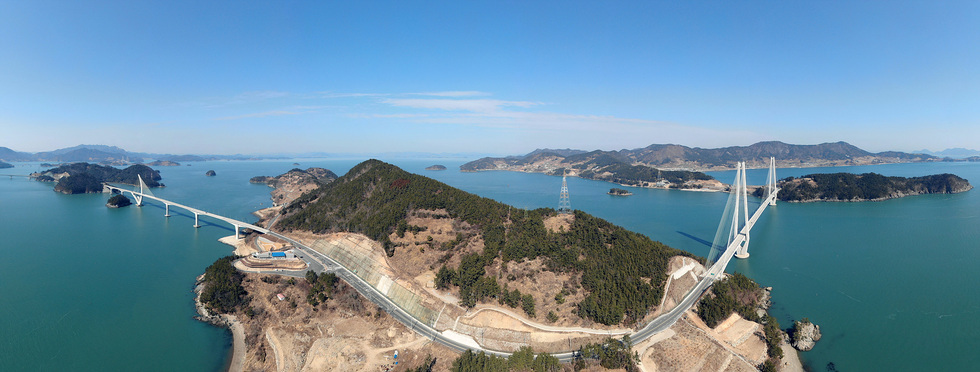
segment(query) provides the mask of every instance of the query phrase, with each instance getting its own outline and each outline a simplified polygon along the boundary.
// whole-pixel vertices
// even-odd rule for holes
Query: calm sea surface
[[[208,264],[232,251],[216,240],[233,233],[229,226],[203,218],[204,227],[193,229],[193,216],[174,208],[167,219],[160,204],[111,210],[104,206],[107,194],[62,195],[52,191],[52,184],[1,175],[29,173],[41,169],[36,163],[15,163],[17,167],[0,171],[0,371],[43,370],[108,370],[215,371],[224,368],[231,342],[228,332],[194,320],[192,286]],[[780,203],[766,212],[751,233],[750,259],[733,261],[728,270],[743,272],[763,285],[774,287],[774,312],[785,329],[794,318],[807,317],[822,327],[823,338],[811,352],[801,353],[805,362],[821,372],[830,361],[840,370],[975,370],[980,363],[976,334],[980,329],[980,278],[975,269],[980,260],[980,189],[956,195],[929,195],[872,203]],[[706,256],[728,194],[636,189],[631,197],[615,197],[604,194],[613,184],[570,178],[571,205],[672,246]],[[296,160],[282,161],[210,162],[159,168],[167,187],[153,190],[155,195],[241,220],[254,221],[251,211],[270,206],[268,186],[248,184],[250,176],[280,174],[294,167],[320,166],[342,174],[361,160]],[[473,193],[523,208],[556,207],[561,178],[512,172],[459,173],[458,166],[466,160],[395,160],[390,161],[409,171],[434,178]],[[835,168],[779,169],[779,177],[821,172],[878,172],[886,175],[913,176],[950,172],[980,184],[980,163],[944,163]],[[749,184],[764,184],[766,170],[749,170]],[[714,172],[714,176],[728,184],[735,172]],[[436,163],[448,166],[447,171],[426,171],[422,168]],[[216,177],[203,176],[209,168],[218,172]]]

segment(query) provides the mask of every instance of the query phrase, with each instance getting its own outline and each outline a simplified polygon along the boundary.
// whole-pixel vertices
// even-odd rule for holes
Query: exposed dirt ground
[[[574,315],[575,305],[585,297],[576,276],[545,271],[542,259],[504,264],[498,259],[487,267],[487,274],[497,277],[499,284],[534,295],[537,317],[529,318],[521,310],[499,305],[495,302],[480,304],[472,310],[457,306],[458,289],[443,291],[434,288],[434,274],[443,264],[456,268],[464,254],[483,252],[483,241],[477,230],[466,223],[449,218],[446,211],[413,211],[407,221],[409,227],[401,238],[394,233],[388,237],[395,245],[394,256],[388,257],[380,244],[362,235],[345,233],[319,234],[292,231],[291,236],[308,244],[320,239],[338,241],[348,250],[371,261],[376,270],[426,298],[427,307],[439,312],[435,328],[469,335],[480,344],[499,350],[511,350],[528,343],[540,351],[563,351],[608,337],[580,332],[555,332],[547,327],[576,327],[602,329],[622,328],[597,325]],[[437,357],[436,370],[446,370],[456,355],[447,349],[428,343],[386,315],[377,316],[377,309],[365,300],[353,301],[350,294],[342,294],[315,313],[305,301],[305,282],[291,286],[282,281],[272,285],[253,279],[249,285],[255,286],[256,322],[245,319],[249,345],[247,370],[379,370],[387,361],[383,358],[399,348],[399,360],[422,359],[428,353]],[[760,325],[737,318],[729,320],[716,330],[708,329],[691,311],[670,330],[636,346],[646,371],[702,370],[752,371],[766,356]],[[704,268],[690,259],[675,257],[669,263],[669,277],[665,297],[648,320],[674,307],[697,281]],[[571,228],[571,216],[559,216],[545,220],[545,227],[553,231]],[[545,317],[552,310],[560,319],[552,324]],[[558,305],[554,295],[564,290],[565,302]],[[287,301],[278,301],[274,295],[280,292],[287,296]]]
[[[317,307],[317,311],[305,300],[309,285],[303,280],[296,280],[296,284],[288,284],[287,279],[273,275],[247,274],[244,286],[252,297],[251,305],[255,316],[238,315],[245,329],[246,351],[244,371],[384,371],[386,366],[393,366],[393,352],[398,349],[398,368],[390,369],[396,371],[416,366],[428,355],[434,356],[437,362],[435,370],[447,370],[457,355],[450,350],[415,334],[361,297],[346,284],[342,284],[331,299]],[[280,292],[287,298],[281,301],[275,296]]]
[[[641,356],[642,368],[646,371],[755,371],[754,365],[744,360],[730,350],[728,346],[712,338],[710,334],[691,322],[697,316],[689,312],[665,333],[674,333],[667,338],[660,340],[653,338],[649,341],[636,345],[637,351]]]
[[[236,261],[236,267],[241,266],[247,269],[253,269],[265,270],[274,269],[297,270],[302,270],[307,268],[306,262],[300,259],[256,259],[249,256]]]

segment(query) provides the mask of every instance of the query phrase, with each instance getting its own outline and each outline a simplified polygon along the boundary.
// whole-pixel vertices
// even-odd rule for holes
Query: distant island
[[[553,152],[546,150],[538,150],[522,157],[493,158],[487,157],[461,165],[460,170],[466,172],[492,170],[503,170],[575,176],[588,179],[613,182],[622,185],[640,187],[686,189],[700,189],[720,191],[726,189],[722,183],[703,173],[684,170],[663,170],[644,165],[637,165],[613,152],[599,151],[576,153],[572,150]]]
[[[128,206],[132,204],[129,198],[121,194],[118,194],[113,196],[107,201],[106,206],[110,208],[119,208]]]
[[[11,164],[1,161],[0,162],[0,169],[11,168],[15,167]]]
[[[737,146],[709,149],[671,144],[654,144],[643,148],[612,151],[588,151],[569,149],[538,149],[526,155],[501,158],[485,158],[462,165],[461,170],[468,171],[502,169],[519,166],[527,168],[557,168],[566,163],[577,163],[581,161],[575,157],[585,154],[602,154],[625,164],[640,165],[667,170],[692,170],[705,171],[734,169],[736,162],[746,161],[749,168],[760,168],[768,166],[768,157],[776,157],[777,167],[807,167],[861,165],[892,163],[948,161],[953,159],[924,154],[889,151],[874,153],[863,150],[846,142],[825,143],[814,145],[803,145],[789,144],[777,141],[766,141],[747,146]],[[563,164],[547,164],[556,161]],[[540,157],[548,153],[550,157]]]
[[[216,176],[216,172],[213,170],[209,170],[204,174],[207,176]]]
[[[611,188],[607,194],[611,195],[622,196],[628,196],[632,195],[632,193],[624,189],[616,188]]]
[[[150,166],[179,166],[181,165],[177,162],[168,160],[157,160],[146,165]]]
[[[877,201],[923,194],[950,194],[963,192],[974,188],[967,180],[952,174],[942,174],[919,177],[891,177],[873,173],[856,174],[846,173],[834,173],[830,174],[811,174],[797,178],[789,177],[779,181],[778,185],[781,189],[778,194],[778,199],[782,201],[795,202],[833,201],[842,202]],[[753,191],[755,196],[762,197],[763,187]]]
[[[447,168],[446,166],[437,164],[425,168],[425,170],[433,170],[437,171],[446,170]]]
[[[336,174],[327,169],[316,167],[312,167],[305,170],[295,168],[285,173],[275,177],[265,176],[257,176],[250,179],[250,183],[260,183],[265,184],[275,189],[271,192],[274,205],[280,205],[287,204],[298,197],[305,192],[319,188],[321,185],[329,183],[338,178]]]
[[[162,179],[159,172],[145,165],[133,165],[121,170],[113,167],[82,162],[64,165],[41,172],[32,173],[30,177],[38,181],[57,182],[54,190],[65,194],[94,193],[103,191],[103,183],[118,183],[132,185],[139,185],[138,175],[142,177],[145,184],[149,187],[161,187],[165,185],[157,181]]]

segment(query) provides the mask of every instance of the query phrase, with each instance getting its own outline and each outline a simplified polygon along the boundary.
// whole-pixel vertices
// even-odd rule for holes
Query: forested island
[[[389,256],[395,255],[397,245],[391,240],[415,228],[407,223],[410,213],[427,213],[453,219],[459,227],[455,240],[432,248],[447,252],[435,279],[437,287],[458,291],[461,304],[470,308],[479,302],[494,301],[520,308],[533,319],[536,315],[534,298],[529,294],[507,289],[509,278],[488,275],[488,267],[498,268],[540,258],[545,264],[544,270],[570,274],[585,294],[574,315],[606,325],[633,324],[644,317],[663,297],[668,259],[674,256],[688,256],[700,261],[704,260],[580,211],[566,217],[560,216],[552,209],[521,210],[496,201],[471,194],[426,177],[415,175],[378,160],[369,160],[354,167],[345,176],[305,194],[283,208],[277,228],[325,233],[343,231],[361,233],[381,243]],[[483,250],[467,253],[462,249],[477,241]],[[554,229],[545,226],[557,220],[565,222]],[[550,295],[559,300],[570,294],[564,292]],[[455,254],[458,265],[446,265]],[[643,265],[630,264],[643,261]]]
[[[438,164],[424,168],[426,169],[424,170],[434,170],[439,171],[448,169],[446,167],[446,166]]]
[[[165,186],[159,182],[162,178],[159,172],[145,165],[133,165],[124,169],[120,169],[109,166],[85,163],[74,163],[72,164],[64,165],[41,172],[34,173],[30,176],[38,181],[57,182],[54,189],[55,191],[67,194],[90,193],[103,192],[103,183],[118,183],[132,185],[139,185],[139,175],[148,187],[160,187]]]
[[[607,194],[611,195],[620,196],[629,196],[633,194],[627,190],[618,188],[611,188]]]
[[[1,161],[0,162],[0,169],[11,168],[15,167],[11,164]]]
[[[152,162],[147,164],[147,165],[152,166],[181,166],[178,162],[170,160],[157,160]]]
[[[877,201],[921,194],[950,194],[963,192],[974,188],[967,180],[952,174],[941,174],[909,178],[903,177],[885,176],[874,173],[855,174],[849,173],[833,173],[829,174],[811,174],[796,178],[789,177],[779,181],[778,186],[780,190],[777,198],[782,201],[795,202],[836,201],[840,202]],[[762,198],[764,190],[760,187],[752,194]]]
[[[128,206],[132,204],[129,198],[121,194],[117,194],[108,199],[106,206],[110,208],[119,208]]]

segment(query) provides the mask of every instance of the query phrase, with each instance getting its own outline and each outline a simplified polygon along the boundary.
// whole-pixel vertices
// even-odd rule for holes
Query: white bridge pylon
[[[138,194],[136,193],[132,193],[137,206],[142,207],[143,205],[142,201],[144,195],[149,195],[150,197],[154,197],[154,195],[150,189],[150,187],[145,183],[140,174],[137,174],[139,182],[138,186],[139,190]]]
[[[736,174],[736,179],[732,187],[732,191],[736,200],[734,211],[734,215],[732,221],[732,229],[729,238],[729,243],[734,242],[736,235],[740,233],[745,236],[742,243],[738,246],[734,255],[737,258],[743,259],[749,257],[748,248],[750,237],[750,231],[767,206],[776,204],[776,198],[778,191],[776,184],[777,179],[775,171],[775,158],[770,156],[769,163],[769,170],[763,195],[764,195],[763,201],[757,211],[749,218],[747,201],[748,195],[746,183],[746,169],[745,162],[740,162]],[[739,213],[740,208],[743,212],[740,225]]]
[[[142,205],[142,201],[147,198],[161,202],[165,205],[165,217],[170,217],[170,207],[173,206],[184,209],[194,214],[194,228],[201,227],[200,220],[200,216],[206,216],[223,221],[232,225],[235,231],[236,240],[241,238],[241,229],[246,228],[264,234],[270,233],[270,230],[248,223],[201,210],[165,199],[153,195],[148,186],[143,182],[142,177],[138,175],[140,182],[140,191],[128,190],[105,183],[103,183],[103,188],[104,192],[109,192],[130,193],[137,202],[137,205]]]
[[[751,229],[768,206],[775,205],[778,192],[775,170],[775,158],[769,157],[769,172],[763,195],[763,200],[760,206],[751,216],[748,212],[748,191],[746,177],[746,165],[743,161],[736,164],[736,178],[731,186],[729,199],[709,254],[709,261],[712,265],[706,274],[710,276],[722,274],[732,257],[743,258],[749,258],[748,248]]]
[[[734,215],[732,219],[732,225],[728,239],[730,245],[734,241],[738,234],[743,234],[744,238],[741,245],[738,246],[735,255],[738,258],[748,258],[749,230],[750,231],[747,201],[748,194],[747,192],[745,162],[738,162],[737,167],[736,178],[732,185],[731,191],[735,201]],[[740,219],[739,212],[742,208],[742,214]]]

